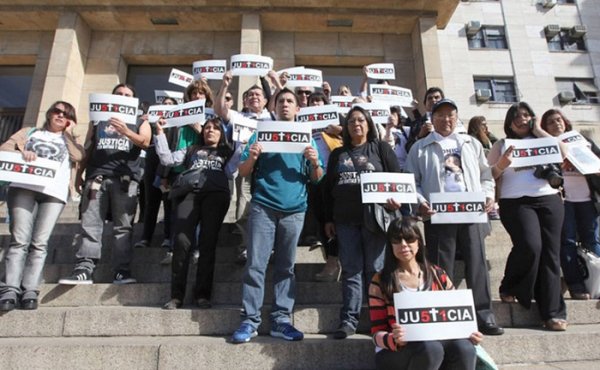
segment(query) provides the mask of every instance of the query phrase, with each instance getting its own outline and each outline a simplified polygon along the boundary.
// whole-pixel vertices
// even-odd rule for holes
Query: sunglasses
[[[304,90],[300,90],[296,93],[299,95],[309,95],[313,92],[305,90]]]
[[[70,120],[73,120],[73,115],[67,112],[56,107],[55,107],[51,109],[51,113],[54,114],[59,115],[61,114],[66,118]]]

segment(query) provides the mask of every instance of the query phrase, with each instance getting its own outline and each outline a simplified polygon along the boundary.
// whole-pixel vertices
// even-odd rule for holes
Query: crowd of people
[[[323,249],[326,260],[325,269],[314,277],[318,281],[341,281],[343,300],[335,339],[344,339],[357,331],[364,296],[368,298],[378,368],[436,369],[444,363],[463,369],[474,369],[474,346],[486,335],[501,335],[504,331],[494,318],[484,239],[491,232],[489,223],[432,223],[431,193],[484,192],[486,210],[492,219],[499,205],[499,218],[513,242],[499,290],[501,302],[518,303],[528,308],[534,298],[547,330],[567,330],[566,307],[561,291],[561,268],[572,299],[591,299],[576,261],[576,246],[579,240],[589,250],[600,253],[594,175],[581,175],[568,160],[548,168],[511,166],[514,148],[490,133],[484,116],[472,117],[466,130],[460,130],[457,105],[438,87],[429,88],[424,97],[424,114],[415,107],[407,118],[400,107],[392,106],[387,126],[375,123],[367,110],[355,105],[338,122],[315,134],[302,153],[265,153],[255,134],[246,142],[232,142],[232,122],[239,116],[292,126],[301,107],[328,104],[333,88],[326,81],[320,89],[306,87],[286,88],[287,77],[271,71],[243,94],[243,106],[235,112],[229,87],[234,76],[226,71],[216,95],[205,80],[194,81],[185,91],[184,101],[203,100],[216,114],[205,121],[177,128],[163,128],[164,119],[151,124],[143,114],[133,126],[117,118],[90,123],[84,145],[73,139],[72,130],[77,121],[74,106],[61,100],[49,107],[42,128],[20,130],[0,147],[2,151],[20,152],[26,163],[43,157],[60,163],[56,181],[44,187],[12,182],[8,195],[11,240],[5,257],[6,275],[1,283],[0,310],[36,309],[49,237],[67,200],[71,168],[76,168],[72,182],[81,195],[81,234],[73,272],[58,282],[65,285],[92,284],[94,271],[101,258],[103,228],[107,219],[113,222],[112,261],[115,285],[137,282],[131,272],[133,221],[138,203],[138,189],[143,183],[144,229],[136,247],[148,247],[151,243],[161,202],[165,213],[165,264],[171,264],[171,298],[162,308],[179,309],[184,301],[190,260],[198,260],[193,302],[202,309],[211,307],[216,247],[220,229],[229,207],[232,192],[236,197],[235,221],[243,241],[238,258],[244,264],[241,323],[230,339],[234,344],[247,342],[257,335],[265,292],[265,277],[268,264],[272,261],[274,294],[270,312],[271,336],[293,341],[302,340],[304,334],[290,323],[296,297],[294,267],[298,242]],[[403,329],[394,319],[393,294],[401,291],[452,290],[457,254],[464,260],[467,287],[472,289],[478,330],[465,340],[421,342],[405,342]],[[518,140],[556,136],[573,129],[561,110],[550,109],[538,120],[528,103],[520,102],[509,107],[504,124],[506,139]],[[402,204],[391,197],[377,208],[361,201],[360,173],[401,172],[414,174],[418,204]],[[382,227],[367,218],[379,209],[397,219]],[[111,94],[135,97],[135,88],[127,84],[118,84]],[[364,83],[354,102],[369,101]],[[348,86],[339,86],[338,95],[352,95]],[[103,139],[116,134],[126,145]],[[589,139],[589,145],[597,155],[600,151]],[[171,98],[162,104],[177,104]]]

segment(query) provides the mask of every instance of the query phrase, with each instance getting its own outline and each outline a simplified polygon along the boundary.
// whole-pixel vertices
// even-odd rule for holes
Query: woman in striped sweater
[[[372,336],[376,349],[376,361],[377,369],[415,369],[423,370],[444,368],[461,369],[475,369],[476,357],[474,345],[482,341],[482,333],[474,332],[469,339],[415,342],[405,342],[403,327],[396,323],[393,299],[393,294],[402,291],[448,290],[454,288],[446,273],[439,267],[428,263],[426,259],[423,238],[415,218],[396,219],[389,228],[387,234],[388,244],[386,250],[384,266],[381,272],[374,275],[369,290],[369,306]]]

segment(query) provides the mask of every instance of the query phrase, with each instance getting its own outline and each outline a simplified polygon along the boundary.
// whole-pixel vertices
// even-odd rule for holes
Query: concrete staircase
[[[206,310],[196,309],[188,300],[182,310],[164,311],[159,307],[169,299],[170,266],[159,265],[165,251],[160,248],[162,225],[158,225],[153,247],[134,250],[133,273],[140,283],[122,286],[113,285],[110,264],[110,226],[104,236],[103,261],[95,272],[93,285],[68,287],[56,284],[59,278],[72,272],[75,250],[73,241],[79,230],[76,205],[68,204],[51,239],[40,299],[40,308],[36,311],[15,310],[0,316],[0,369],[202,369],[225,368],[260,369],[374,369],[374,350],[368,333],[369,321],[364,309],[359,331],[363,333],[341,341],[331,339],[331,334],[337,326],[341,295],[340,283],[315,283],[311,278],[322,266],[322,257],[319,251],[309,252],[308,247],[299,247],[297,258],[297,302],[292,323],[306,334],[304,341],[291,343],[269,337],[267,314],[259,331],[262,335],[245,345],[233,345],[226,342],[239,323],[242,267],[235,264],[236,247],[241,241],[228,223],[223,225],[217,255],[213,308]],[[492,234],[486,241],[493,293],[496,297],[494,307],[499,323],[507,328],[505,336],[485,338],[484,346],[502,368],[549,369],[591,369],[600,367],[600,355],[596,347],[600,340],[600,307],[597,300],[586,302],[567,300],[569,329],[561,334],[542,330],[535,306],[530,312],[515,304],[501,304],[497,298],[497,291],[511,243],[500,223],[495,220]],[[7,224],[0,224],[0,246],[6,248],[10,238]],[[266,306],[271,300],[271,285],[267,284]],[[0,207],[0,217],[5,218],[5,205]],[[141,225],[136,225],[136,237],[141,232]],[[464,282],[460,278],[455,282],[464,288]],[[194,272],[191,268],[190,282]]]

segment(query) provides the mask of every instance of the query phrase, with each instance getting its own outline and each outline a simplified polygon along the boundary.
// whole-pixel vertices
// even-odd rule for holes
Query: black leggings
[[[228,210],[230,199],[230,192],[206,192],[204,193],[190,193],[183,197],[174,201],[173,225],[174,237],[174,245],[172,265],[171,298],[183,301],[186,289],[189,263],[191,256],[191,250],[196,238],[196,225],[201,224],[201,230],[198,241],[200,256],[197,267],[195,293],[195,299],[202,298],[210,300],[211,296],[214,271],[216,246],[220,229]]]
[[[146,153],[143,187],[144,187],[144,195],[143,230],[141,239],[151,242],[154,233],[161,201],[163,202],[164,214],[164,239],[170,239],[171,209],[171,201],[167,199],[168,193],[163,194],[161,190],[153,186],[159,161],[159,159],[155,151],[154,147],[149,147]]]
[[[376,368],[379,370],[435,370],[439,369],[454,370],[475,370],[476,359],[475,346],[467,339],[458,339],[456,340],[433,341],[421,342],[410,342],[396,351],[384,350],[379,351],[376,355]]]

